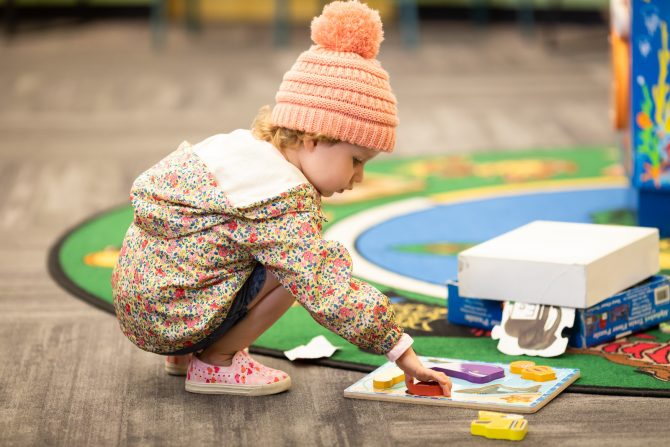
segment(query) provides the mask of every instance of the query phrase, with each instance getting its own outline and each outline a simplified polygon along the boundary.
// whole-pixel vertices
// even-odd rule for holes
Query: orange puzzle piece
[[[541,382],[552,380],[556,380],[556,375],[554,370],[548,366],[531,366],[524,369],[521,373],[521,377],[524,379]]]
[[[511,362],[510,365],[510,372],[514,374],[521,374],[525,368],[532,366],[536,366],[534,362],[525,360],[520,361]]]

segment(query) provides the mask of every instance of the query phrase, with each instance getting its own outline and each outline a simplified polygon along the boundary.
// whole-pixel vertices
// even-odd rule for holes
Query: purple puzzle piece
[[[431,367],[431,369],[442,372],[451,377],[465,380],[472,383],[487,383],[500,378],[504,378],[504,369],[498,366],[472,363],[454,363],[441,364],[439,367]]]

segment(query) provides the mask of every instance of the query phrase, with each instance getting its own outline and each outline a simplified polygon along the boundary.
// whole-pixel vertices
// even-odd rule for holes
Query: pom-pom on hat
[[[398,123],[396,99],[391,90],[388,74],[376,59],[383,36],[382,23],[378,12],[357,1],[335,1],[325,6],[321,15],[313,19],[311,25],[311,37],[315,44],[301,54],[290,70],[286,72],[275,98],[276,102],[270,119],[274,125],[312,133],[319,133],[341,141],[381,151],[391,152],[395,144],[395,129]]]

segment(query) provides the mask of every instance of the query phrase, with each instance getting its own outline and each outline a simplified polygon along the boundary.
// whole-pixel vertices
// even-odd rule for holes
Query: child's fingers
[[[443,390],[443,394],[448,397],[451,396],[452,382],[446,375],[442,374],[443,378],[439,380],[437,380]]]
[[[452,383],[450,379],[445,375],[446,381],[442,382],[443,381],[438,381],[438,382],[442,388],[444,396],[450,397],[451,395]]]
[[[446,374],[430,369],[425,368],[417,373],[417,377],[419,380],[426,381],[432,381],[436,382],[440,385],[445,396],[450,397],[451,395],[452,383],[450,379]],[[406,373],[405,378],[406,383],[414,379]]]
[[[433,371],[434,372],[432,380],[438,382],[442,388],[444,395],[448,397],[451,395],[452,383],[449,377],[445,374],[441,372]]]

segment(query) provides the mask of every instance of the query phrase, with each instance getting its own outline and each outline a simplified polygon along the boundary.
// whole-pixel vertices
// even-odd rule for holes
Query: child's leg
[[[165,361],[164,368],[167,373],[171,375],[183,376],[187,374],[188,367],[192,356],[192,354],[185,354],[187,355],[171,356],[172,355],[165,356]]]
[[[291,385],[291,379],[285,372],[264,366],[250,357],[244,350],[288,310],[294,301],[293,297],[276,279],[273,275],[266,271],[266,280],[260,291],[247,307],[247,315],[239,321],[219,339],[207,348],[198,356],[192,358],[185,383],[186,391],[197,393],[218,394],[235,394],[253,396],[273,394],[287,390]]]
[[[235,353],[249,346],[290,308],[294,301],[293,297],[279,282],[273,274],[267,271],[266,281],[257,296],[248,306],[249,310],[245,318],[240,321],[234,326],[222,337],[203,351],[199,356],[202,361],[211,365],[224,366],[229,366]]]

